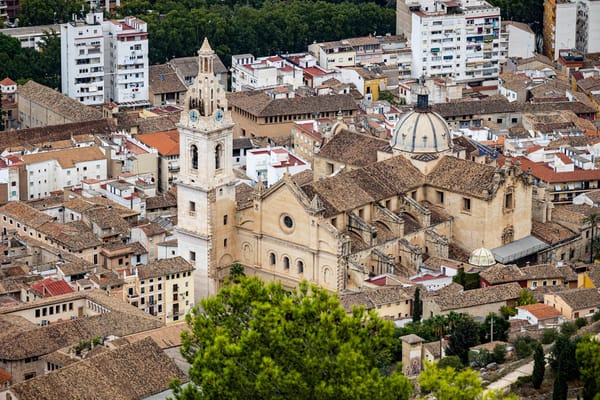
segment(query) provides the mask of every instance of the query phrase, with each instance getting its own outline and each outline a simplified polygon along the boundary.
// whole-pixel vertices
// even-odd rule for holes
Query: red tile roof
[[[533,176],[542,181],[549,183],[571,182],[576,181],[596,180],[600,179],[600,170],[596,169],[589,170],[585,170],[575,167],[575,170],[570,172],[556,172],[545,163],[543,162],[534,162],[524,157],[517,157],[512,161],[521,161],[521,170],[526,171],[530,169]]]
[[[556,153],[556,156],[565,164],[572,164],[573,162],[566,154],[562,153]]]
[[[2,368],[0,368],[0,384],[2,384],[7,381],[12,377],[12,375]]]
[[[515,308],[524,310],[528,312],[532,315],[539,320],[556,317],[563,315],[555,308],[545,304],[541,303],[536,304],[532,304],[523,306],[518,306]]]
[[[34,291],[38,293],[43,297],[50,297],[65,294],[72,293],[75,291],[66,281],[62,280],[56,280],[49,278],[43,280],[32,285],[30,288]]]
[[[543,147],[539,145],[535,145],[529,148],[525,151],[526,154],[530,154],[538,150],[543,149]]]
[[[0,85],[7,86],[14,85],[16,84],[13,80],[8,77],[7,77],[0,81]]]
[[[179,155],[180,151],[179,146],[179,134],[177,130],[170,130],[170,131],[151,133],[137,135],[136,139],[149,146],[158,150],[159,154],[164,156],[175,155]]]

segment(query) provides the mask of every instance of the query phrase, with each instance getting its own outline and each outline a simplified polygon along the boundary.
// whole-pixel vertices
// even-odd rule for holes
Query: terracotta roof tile
[[[148,78],[149,82],[149,90],[156,95],[156,94],[160,94],[178,92],[186,92],[187,88],[176,73],[166,64],[162,64],[158,65],[153,65],[149,66]]]
[[[577,310],[600,307],[600,292],[595,288],[588,289],[582,288],[576,289],[566,290],[556,294],[556,296],[562,298],[564,302],[568,304],[574,311]]]
[[[179,132],[176,130],[170,130],[170,131],[150,133],[137,135],[136,139],[149,146],[157,149],[160,155],[167,156],[179,155],[180,150],[179,145]]]
[[[94,108],[85,105],[46,86],[40,84],[30,79],[26,84],[18,86],[18,96],[31,101],[49,109],[67,119],[71,122],[77,122],[97,120],[102,118],[102,113]]]
[[[32,291],[36,292],[39,296],[44,297],[48,297],[72,293],[75,291],[67,282],[61,279],[57,280],[51,278],[47,278],[39,282],[34,283],[30,288]]]
[[[427,177],[427,184],[438,188],[447,189],[470,196],[481,198],[485,198],[488,196],[483,192],[486,191],[491,195],[494,191],[494,175],[497,169],[492,166],[459,159],[455,157],[445,156],[438,163]]]
[[[74,168],[77,163],[88,161],[101,160],[107,159],[98,146],[89,146],[87,147],[73,148],[47,152],[42,152],[33,154],[25,155],[21,157],[25,164],[31,164],[51,160],[56,160],[62,168]]]
[[[543,223],[536,221],[532,221],[532,229],[531,233],[535,236],[549,244],[553,245],[569,239],[576,238],[578,234],[563,226],[555,222],[550,221]]]
[[[159,347],[151,338],[146,338],[137,342],[109,351],[105,351],[97,355],[44,375],[20,383],[11,387],[11,391],[21,400],[36,399],[56,400],[77,399],[111,400],[142,399],[167,390],[172,379],[176,378],[183,382],[189,380],[186,376],[177,366]]]
[[[162,276],[169,274],[185,272],[190,272],[194,270],[193,266],[180,256],[177,257],[157,260],[142,266],[138,267],[139,279],[145,279]]]
[[[536,304],[531,304],[523,306],[518,306],[515,308],[524,310],[528,312],[533,315],[536,319],[541,320],[547,319],[549,318],[558,317],[562,315],[560,312],[553,307],[542,303],[538,303]]]
[[[441,311],[472,307],[493,303],[518,299],[521,288],[518,283],[514,282],[479,289],[469,290],[456,294],[450,294],[433,297],[433,301],[439,306]]]
[[[389,145],[388,141],[348,130],[344,130],[337,134],[326,144],[325,144],[315,156],[315,158],[324,158],[333,160],[353,166],[365,166],[377,161],[377,150],[384,146]]]

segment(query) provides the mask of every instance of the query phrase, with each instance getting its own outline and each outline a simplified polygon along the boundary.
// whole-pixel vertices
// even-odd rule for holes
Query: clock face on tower
[[[223,111],[220,109],[218,109],[215,114],[215,118],[214,116],[216,122],[220,122],[223,118]]]
[[[189,117],[190,121],[195,123],[196,122],[198,121],[198,112],[195,110],[191,110],[189,113]]]

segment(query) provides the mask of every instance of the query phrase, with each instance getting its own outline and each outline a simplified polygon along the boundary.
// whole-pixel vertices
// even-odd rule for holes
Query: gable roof
[[[88,146],[86,147],[74,148],[55,151],[37,153],[25,155],[21,157],[25,164],[32,164],[52,160],[56,160],[62,168],[74,168],[77,163],[88,161],[101,160],[105,160],[105,157],[99,147],[95,146]]]
[[[193,271],[193,266],[180,256],[170,258],[160,259],[138,267],[138,274],[140,279],[148,279],[148,278],[164,276],[170,274]]]
[[[539,320],[561,316],[561,312],[550,306],[543,303],[535,303],[537,304],[532,304],[521,306],[517,306],[516,309],[521,309],[528,312],[532,315]]]
[[[262,91],[244,91],[242,92],[227,93],[227,98],[230,106],[237,107],[257,117],[263,117],[296,114],[307,114],[312,115],[316,113],[347,111],[353,111],[359,109],[353,97],[347,94],[337,94],[317,96],[286,98],[273,98]]]
[[[148,72],[149,88],[154,95],[159,94],[178,92],[185,92],[187,88],[176,73],[166,64],[161,64],[159,65],[150,65]]]
[[[444,156],[427,176],[427,184],[432,186],[475,197],[485,199],[487,196],[484,191],[486,191],[490,194],[494,192],[494,175],[496,171],[496,167],[489,165],[477,163],[448,156]]]
[[[499,263],[481,272],[480,275],[481,279],[483,279],[493,285],[496,284],[522,281],[525,277],[525,273],[517,266],[513,264],[507,265],[499,264]]]
[[[302,187],[308,198],[312,199],[317,194],[324,205],[326,216],[330,216],[396,195],[410,191],[422,185],[424,180],[422,173],[408,160],[402,156],[398,156],[372,164],[363,168],[345,172],[307,184]]]
[[[146,338],[111,351],[105,351],[100,354],[70,365],[53,372],[20,383],[11,387],[11,391],[20,400],[36,399],[51,400],[85,399],[98,400],[127,400],[142,399],[154,394],[167,390],[170,381],[175,378],[187,382],[187,377],[177,366],[159,347],[151,338]]]
[[[31,101],[51,110],[72,122],[76,122],[97,120],[102,118],[102,113],[94,108],[85,105],[65,95],[46,86],[40,84],[32,80],[18,87],[18,93],[19,97]]]
[[[377,150],[389,144],[386,140],[348,130],[342,130],[326,143],[315,156],[317,158],[325,158],[346,164],[359,167],[368,165],[377,161]]]
[[[439,307],[441,311],[480,306],[482,305],[507,301],[517,299],[522,288],[515,282],[477,289],[464,291],[460,293],[445,294],[431,298]]]
[[[165,156],[180,155],[179,138],[179,132],[176,130],[168,130],[170,131],[141,134],[136,136],[136,139],[145,144],[157,150],[161,156]]]
[[[57,280],[51,278],[47,278],[43,280],[35,283],[29,288],[33,291],[37,293],[42,297],[47,297],[60,295],[74,292],[74,289],[65,281],[61,279]]]
[[[368,290],[360,292],[338,295],[342,307],[348,312],[351,312],[353,307],[358,307],[363,306],[368,310],[377,307],[377,306],[409,300],[413,298],[412,294],[404,288],[400,286],[392,286]]]
[[[574,310],[572,311],[583,309],[600,307],[600,291],[596,288],[581,288],[577,289],[566,290],[555,294],[555,296],[564,299],[562,300]]]

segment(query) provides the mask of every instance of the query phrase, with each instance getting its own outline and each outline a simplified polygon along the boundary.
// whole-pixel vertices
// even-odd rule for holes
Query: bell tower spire
[[[178,223],[177,227],[178,249],[180,255],[195,266],[195,298],[198,299],[215,294],[215,282],[218,282],[220,269],[227,266],[227,260],[232,260],[234,227],[232,223],[222,223],[235,215],[235,186],[236,180],[233,170],[233,121],[227,107],[226,93],[216,76],[214,65],[217,57],[206,38],[198,52],[198,75],[187,91],[183,111],[178,125],[180,146],[180,171],[178,175]]]

